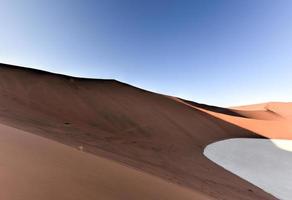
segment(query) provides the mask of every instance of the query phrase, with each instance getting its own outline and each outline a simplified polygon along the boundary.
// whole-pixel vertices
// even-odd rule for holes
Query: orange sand
[[[292,138],[290,112],[292,108],[291,104],[272,104],[269,110],[260,108],[252,111],[238,108],[234,109],[222,108],[200,104],[150,92],[113,80],[98,80],[77,78],[1,64],[0,69],[0,123],[68,145],[72,150],[64,146],[58,148],[52,147],[57,144],[46,140],[50,145],[42,155],[49,156],[50,171],[65,170],[58,168],[58,163],[62,161],[65,149],[72,155],[72,164],[62,163],[63,167],[71,171],[67,178],[74,177],[80,181],[71,183],[61,176],[57,179],[59,184],[73,188],[81,184],[83,189],[78,199],[89,199],[86,195],[103,199],[143,199],[138,195],[145,194],[145,199],[223,199],[234,200],[271,199],[275,198],[210,161],[203,154],[204,147],[213,142],[224,139],[245,137]],[[45,172],[42,165],[43,160],[39,160],[34,169],[23,178],[29,181],[22,183],[26,187],[26,199],[34,200],[34,183],[38,181],[37,175]],[[0,175],[8,169],[17,175],[5,178],[12,182],[16,181],[23,172],[21,166],[23,162],[36,162],[32,151],[30,156],[24,157],[4,169],[0,168]],[[43,178],[43,184],[39,194],[49,195],[52,185],[45,185],[46,181],[53,179],[54,174],[47,173]],[[88,169],[75,167],[75,163],[82,162],[83,156],[91,161],[85,161],[90,169],[83,175],[80,171]],[[26,137],[25,145],[31,143],[33,149],[42,148],[42,139],[35,140],[32,144],[30,137]],[[18,190],[12,184],[5,189],[7,200],[18,199],[10,195]],[[52,199],[65,199],[64,194],[72,199],[65,188],[54,193],[61,196]],[[109,169],[102,171],[95,171],[97,165],[112,167],[115,173]],[[25,134],[15,129],[14,134],[19,135]],[[14,143],[14,148],[19,148],[20,143]],[[104,174],[102,178],[97,177],[96,173]],[[84,152],[75,151],[81,146]],[[15,154],[9,154],[6,159],[10,159]],[[91,153],[96,156],[87,155],[83,152]],[[142,175],[140,179],[132,178]],[[125,184],[121,189],[115,189]],[[128,180],[118,182],[122,179]]]

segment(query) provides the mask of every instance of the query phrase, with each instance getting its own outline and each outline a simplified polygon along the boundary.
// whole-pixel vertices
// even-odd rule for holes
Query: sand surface
[[[85,153],[61,144],[11,127],[0,125],[0,199],[11,200],[29,200],[33,199],[52,200],[79,200],[84,199],[88,200],[105,199],[111,200],[126,199],[132,200],[143,199],[171,200],[184,199],[207,199],[207,197],[197,192],[186,189],[145,173],[140,172],[136,170],[106,159]]]
[[[280,104],[273,105],[276,109],[272,112],[268,110],[252,111],[246,109],[242,110],[210,106],[150,92],[113,80],[83,79],[1,64],[0,69],[0,123],[67,145],[76,154],[81,153],[75,150],[82,145],[84,152],[89,153],[96,157],[114,161],[164,181],[192,191],[192,195],[197,195],[194,199],[210,199],[233,200],[276,199],[268,193],[228,171],[211,161],[203,155],[204,148],[209,144],[218,141],[231,138],[271,138],[292,139],[291,128],[292,124],[289,112],[289,104],[282,109]],[[120,199],[129,199],[127,195],[131,195],[131,191],[125,187],[124,194],[98,191],[94,194],[87,187],[79,195],[115,195]],[[129,184],[147,191],[148,184],[141,181],[137,182],[136,179],[129,179]],[[107,179],[114,187],[116,180],[109,172]],[[153,189],[153,195],[147,199],[155,199],[156,194]],[[22,169],[10,167],[18,173]],[[58,151],[54,152],[51,157],[58,156]],[[64,187],[69,183],[64,177]],[[166,195],[162,189],[160,195]],[[35,193],[27,189],[27,193]],[[91,180],[93,184],[97,180]],[[83,175],[79,175],[81,180]],[[48,178],[52,177],[49,173]]]

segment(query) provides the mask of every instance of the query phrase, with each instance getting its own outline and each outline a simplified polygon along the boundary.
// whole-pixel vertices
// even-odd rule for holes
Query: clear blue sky
[[[292,0],[189,0],[91,0],[68,1],[62,0],[0,0],[0,62],[14,64],[82,77],[107,78],[120,80],[153,91],[183,97],[191,100],[210,104],[227,106],[270,101],[292,101]]]

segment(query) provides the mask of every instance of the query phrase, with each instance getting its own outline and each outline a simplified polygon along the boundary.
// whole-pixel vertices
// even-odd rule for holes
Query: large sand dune
[[[203,150],[208,144],[221,140],[231,138],[256,138],[261,137],[291,139],[291,119],[285,109],[281,109],[281,104],[275,105],[276,109],[272,113],[268,110],[252,111],[236,109],[220,108],[191,102],[150,92],[113,80],[100,80],[76,78],[1,64],[0,69],[0,123],[68,145],[73,150],[63,147],[61,149],[50,147],[42,155],[51,157],[50,162],[57,162],[66,149],[74,157],[86,157],[84,151],[94,155],[88,155],[88,163],[92,177],[88,177],[87,171],[84,175],[71,165],[67,165],[67,161],[63,161],[64,166],[72,167],[72,177],[76,176],[82,182],[73,186],[66,178],[60,179],[60,183],[74,187],[80,184],[84,187],[80,194],[85,195],[99,196],[105,199],[124,199],[135,198],[140,194],[146,194],[145,199],[154,199],[158,197],[169,199],[166,193],[173,189],[178,196],[170,195],[175,199],[229,199],[276,199],[264,191],[219,166],[208,159],[203,154]],[[106,172],[102,178],[94,177],[96,168],[99,164],[105,166],[113,166],[118,173]],[[32,157],[28,156],[17,163],[12,163],[8,170],[15,170],[16,175],[21,173],[21,162],[36,162]],[[117,180],[122,177],[128,180],[123,190],[115,191],[109,188],[115,188]],[[43,171],[40,161],[29,177],[34,178]],[[12,183],[6,191],[17,192]],[[44,176],[44,182],[53,178],[54,174]],[[97,190],[93,194],[89,187],[96,188],[108,188]],[[129,178],[123,174],[135,177],[142,175],[141,179]],[[49,170],[58,170],[53,163]],[[79,146],[83,147],[84,152],[76,151]],[[43,185],[43,190],[46,186],[49,192],[51,185]],[[18,177],[8,177],[11,182]],[[79,196],[75,199],[90,199]],[[28,189],[25,193],[35,194]],[[17,136],[25,133],[17,131]],[[151,184],[160,186],[149,188]],[[27,187],[32,188],[28,180]],[[38,142],[30,144],[38,146]],[[25,200],[38,198],[22,198]],[[21,144],[15,143],[15,147]],[[277,113],[278,109],[282,111]],[[128,189],[133,186],[132,190]]]
[[[139,199],[144,200],[152,199],[161,200],[194,199],[195,196],[201,199],[209,199],[199,192],[193,191],[176,185],[161,179],[125,166],[109,160],[85,153],[69,147],[41,137],[13,128],[2,125],[0,125],[0,165],[0,187],[1,185],[0,199],[7,200],[28,200],[32,199],[45,200],[59,199],[66,200],[79,200],[84,199],[88,200],[107,199],[111,200],[124,199],[135,200]]]

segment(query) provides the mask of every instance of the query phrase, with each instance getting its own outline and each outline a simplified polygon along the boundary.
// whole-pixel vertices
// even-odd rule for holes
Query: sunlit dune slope
[[[192,190],[193,194],[199,194],[193,199],[204,199],[204,197],[219,199],[275,199],[275,198],[247,182],[225,170],[206,158],[203,154],[203,150],[206,145],[219,140],[230,138],[253,137],[289,137],[290,126],[268,130],[270,126],[279,126],[275,123],[288,123],[279,117],[275,120],[271,118],[267,120],[258,120],[256,116],[251,118],[236,111],[227,109],[216,110],[202,107],[183,100],[149,92],[114,80],[100,80],[76,78],[1,64],[0,69],[0,123],[4,124],[66,144],[76,149],[80,147],[86,152],[122,163],[127,166],[137,169],[144,173],[148,173],[180,186]],[[109,179],[114,181],[117,175],[113,174]],[[142,187],[145,182],[137,182],[138,187]],[[124,195],[119,199],[127,199]],[[263,124],[268,126],[259,128]],[[282,135],[278,135],[280,130]]]
[[[270,103],[257,104],[244,106],[234,107],[236,109],[248,111],[258,110],[272,113],[277,114],[277,115],[287,119],[292,119],[292,103],[290,102],[268,102]]]
[[[290,115],[292,111],[292,103],[271,103],[259,104],[248,106],[244,106],[240,111],[241,107],[231,108],[222,108],[211,106],[206,105],[202,106],[197,106],[197,103],[192,102],[179,99],[178,101],[209,114],[214,117],[218,118],[242,128],[252,131],[252,132],[267,138],[278,139],[292,139],[292,119]]]
[[[135,200],[139,199],[144,200],[152,199],[157,200],[165,199],[170,200],[184,199],[191,200],[197,197],[200,199],[210,199],[200,193],[184,188],[150,175],[119,164],[115,162],[91,155],[53,141],[10,127],[0,125],[0,161],[1,165],[0,170],[1,177],[0,182],[0,199],[11,200],[74,200],[79,200],[83,199],[90,200],[102,199],[107,200],[117,200],[122,199]]]
[[[269,103],[262,104],[258,104],[247,106],[229,108],[225,108],[214,106],[207,105],[180,99],[182,101],[197,108],[200,108],[208,111],[212,111],[215,113],[219,113],[237,117],[245,118],[249,119],[268,120],[280,120],[287,116],[286,112],[290,112],[286,110],[292,110],[292,104],[288,104],[284,106],[283,107],[284,103],[274,104]]]

